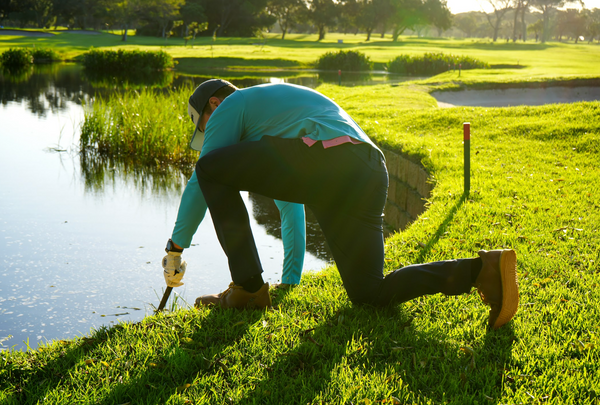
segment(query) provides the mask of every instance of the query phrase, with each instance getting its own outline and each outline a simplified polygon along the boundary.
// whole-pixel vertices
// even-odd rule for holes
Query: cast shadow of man
[[[240,404],[323,403],[351,404],[366,399],[373,401],[392,400],[382,392],[391,393],[403,403],[417,403],[443,400],[446,394],[459,391],[484,399],[482,392],[489,397],[501,397],[504,366],[510,361],[514,335],[511,323],[497,331],[488,331],[483,338],[479,337],[473,347],[459,347],[454,340],[451,328],[426,331],[412,322],[421,315],[418,306],[428,306],[427,299],[423,299],[408,312],[401,305],[382,308],[348,305],[319,322],[319,326],[300,332],[300,342],[279,355],[273,363],[265,366],[268,372],[249,394],[234,403]],[[479,319],[473,327],[484,328],[487,320]]]

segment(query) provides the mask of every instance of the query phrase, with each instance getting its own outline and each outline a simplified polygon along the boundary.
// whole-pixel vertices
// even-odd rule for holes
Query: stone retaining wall
[[[396,230],[404,229],[420,215],[426,210],[425,205],[425,199],[428,199],[434,186],[429,180],[429,175],[420,164],[415,163],[398,153],[383,149],[381,149],[385,155],[389,177],[389,183],[388,196],[384,212],[384,221],[387,227]]]

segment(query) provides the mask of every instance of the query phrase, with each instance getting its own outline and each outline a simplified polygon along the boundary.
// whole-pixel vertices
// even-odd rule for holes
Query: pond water
[[[0,173],[0,319],[0,350],[36,348],[40,342],[84,335],[96,328],[122,321],[136,321],[151,313],[160,300],[164,286],[161,264],[165,244],[172,231],[180,198],[188,176],[175,169],[155,172],[125,162],[89,161],[80,158],[78,147],[79,126],[83,119],[82,101],[89,101],[94,94],[110,92],[105,83],[86,80],[78,65],[52,65],[33,69],[17,76],[0,75]],[[193,240],[193,246],[183,254],[188,265],[184,286],[173,290],[180,304],[192,304],[197,296],[224,290],[230,282],[227,261],[217,239],[208,214]],[[278,212],[272,201],[260,196],[242,194],[252,216],[252,227],[265,272],[264,279],[272,283],[280,281],[283,252],[280,236]],[[317,224],[309,215],[307,250],[304,269],[320,270],[330,261],[328,251]],[[280,81],[284,78],[266,78],[231,80],[240,87],[268,81]],[[176,76],[167,79],[168,85],[175,86],[188,82],[199,83],[205,79]],[[307,85],[319,81],[315,76],[284,79]]]

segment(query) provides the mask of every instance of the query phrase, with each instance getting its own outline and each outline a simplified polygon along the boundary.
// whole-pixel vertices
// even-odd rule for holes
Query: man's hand
[[[164,276],[166,283],[168,287],[178,287],[184,284],[181,280],[182,279],[186,269],[186,262],[181,260],[181,252],[169,252],[163,259],[162,264],[164,271]]]

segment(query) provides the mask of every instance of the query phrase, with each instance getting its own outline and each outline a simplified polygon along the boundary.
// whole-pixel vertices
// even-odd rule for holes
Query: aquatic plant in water
[[[452,69],[463,69],[461,70],[489,68],[490,67],[488,63],[466,56],[460,56],[441,53],[426,53],[420,56],[400,55],[388,63],[387,68],[390,73],[425,76],[430,75],[436,75]]]
[[[110,50],[101,50],[93,49],[83,54],[82,59],[82,63],[86,69],[93,70],[110,71],[111,73],[134,72],[150,72],[168,69],[174,67],[174,62],[171,56],[167,53],[163,51],[142,51],[136,50],[128,51],[120,49],[116,51]]]
[[[96,98],[85,114],[81,129],[80,148],[85,153],[93,151],[104,156],[134,158],[139,163],[160,166],[168,164],[192,165],[197,159],[199,154],[188,147],[189,139],[193,129],[193,125],[187,115],[187,100],[192,88],[183,88],[162,92],[146,89],[114,95],[106,99]]]
[[[361,71],[368,71],[373,69],[373,63],[368,56],[363,53],[356,51],[339,51],[337,52],[328,52],[324,54],[317,60],[316,64],[318,69],[325,70]]]

